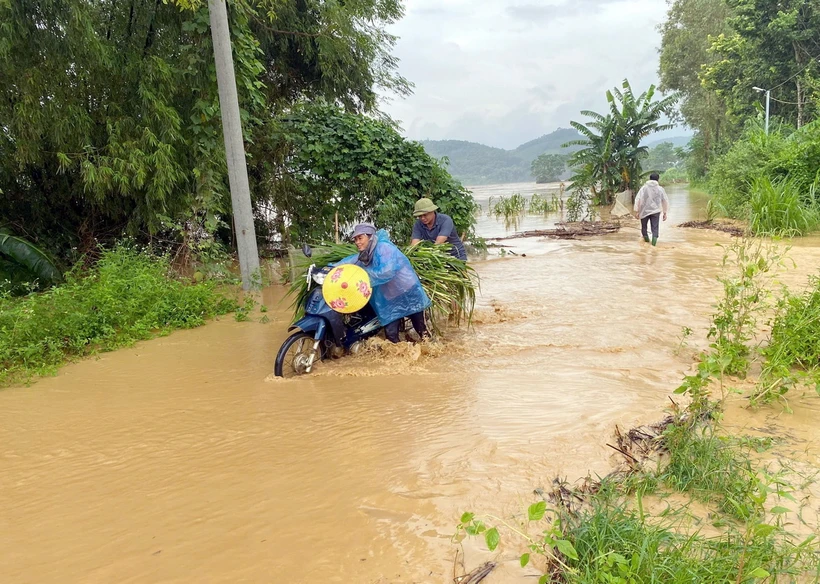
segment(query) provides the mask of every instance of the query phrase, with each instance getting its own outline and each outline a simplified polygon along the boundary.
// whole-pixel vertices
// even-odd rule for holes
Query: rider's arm
[[[423,240],[423,228],[420,220],[418,218],[414,223],[411,236],[411,245],[416,245]]]

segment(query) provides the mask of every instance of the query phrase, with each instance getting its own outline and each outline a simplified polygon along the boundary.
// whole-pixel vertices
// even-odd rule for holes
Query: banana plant
[[[29,241],[4,229],[0,228],[0,281],[7,280],[15,284],[30,283],[36,280],[42,286],[49,286],[62,281],[62,274],[46,253]]]

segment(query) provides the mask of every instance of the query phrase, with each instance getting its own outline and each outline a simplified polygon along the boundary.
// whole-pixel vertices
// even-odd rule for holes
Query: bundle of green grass
[[[430,312],[430,316],[434,329],[440,330],[439,323],[448,320],[458,326],[471,323],[479,281],[476,271],[464,261],[452,256],[448,244],[433,245],[429,242],[422,242],[416,245],[399,248],[407,256],[432,304]],[[311,258],[303,258],[296,266],[302,273],[312,263],[318,266],[325,266],[358,252],[354,244],[333,244],[316,249]],[[294,320],[302,316],[306,297],[308,293],[308,284],[304,277],[295,277],[290,286],[289,295],[293,296]]]

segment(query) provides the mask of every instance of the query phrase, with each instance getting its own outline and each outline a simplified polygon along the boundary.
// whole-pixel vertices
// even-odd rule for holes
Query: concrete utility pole
[[[770,103],[770,98],[771,90],[764,89],[754,86],[753,89],[759,92],[765,93],[766,102],[765,109],[765,134],[768,135],[769,131],[769,125]]]
[[[259,260],[251,204],[246,162],[229,31],[226,4],[226,0],[209,0],[209,8],[224,139],[235,230],[243,289],[248,290],[259,285]]]

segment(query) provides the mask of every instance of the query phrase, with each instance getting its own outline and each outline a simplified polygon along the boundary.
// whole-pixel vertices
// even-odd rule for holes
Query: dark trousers
[[[654,238],[658,238],[659,234],[659,227],[660,213],[654,213],[656,214],[649,215],[641,219],[641,232],[643,237],[646,238],[648,237],[648,223],[652,222],[651,223],[651,228],[652,234]]]
[[[426,325],[423,311],[409,315],[411,321],[414,328],[420,337],[424,338],[427,333]],[[387,340],[393,343],[399,343],[399,326],[403,319],[398,319],[384,326],[384,330]]]

